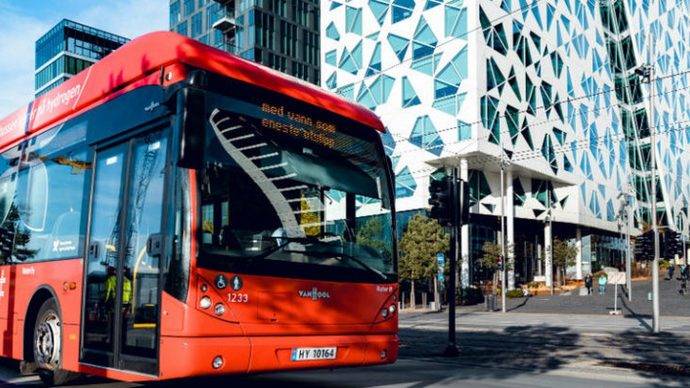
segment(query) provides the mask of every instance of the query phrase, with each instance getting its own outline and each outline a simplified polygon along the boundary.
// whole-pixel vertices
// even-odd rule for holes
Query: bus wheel
[[[73,379],[77,374],[59,369],[61,362],[61,347],[62,343],[61,318],[54,298],[50,298],[43,303],[38,313],[34,328],[33,343],[33,351],[34,359],[39,369],[38,372],[41,379],[45,384],[50,386],[63,384]]]

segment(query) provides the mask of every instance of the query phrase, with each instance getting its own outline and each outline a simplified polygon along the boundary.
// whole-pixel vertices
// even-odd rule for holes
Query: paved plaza
[[[608,284],[605,295],[599,295],[596,287],[592,295],[582,296],[579,289],[573,291],[563,295],[549,296],[537,296],[524,298],[508,299],[507,306],[508,311],[524,312],[579,314],[606,314],[614,308],[614,286]],[[635,316],[650,317],[652,313],[652,303],[648,297],[652,289],[651,280],[633,281],[632,290],[632,301],[628,301],[627,293],[624,286],[618,286],[618,308],[622,310],[622,314],[629,316]],[[690,317],[690,294],[686,295],[679,294],[680,282],[676,279],[666,281],[663,273],[660,282],[661,315]],[[497,308],[500,308],[500,298],[497,302]]]

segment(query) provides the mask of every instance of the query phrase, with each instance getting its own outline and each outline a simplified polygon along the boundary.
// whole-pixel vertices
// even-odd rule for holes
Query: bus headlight
[[[223,360],[222,356],[219,355],[214,358],[212,362],[212,366],[214,369],[218,369],[222,367],[223,365]]]
[[[214,312],[217,316],[220,316],[224,314],[226,309],[225,310],[225,306],[221,303],[219,303],[215,305]]]
[[[390,314],[396,313],[395,312],[397,309],[395,304],[393,304],[389,306],[388,310]]]
[[[203,296],[200,300],[199,303],[199,307],[203,309],[208,309],[212,304],[211,298],[207,296]]]
[[[381,311],[381,315],[384,319],[388,317],[389,313],[388,309],[387,308],[383,308]]]

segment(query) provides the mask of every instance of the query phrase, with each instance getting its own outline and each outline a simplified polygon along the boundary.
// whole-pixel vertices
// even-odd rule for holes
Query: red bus
[[[138,38],[0,122],[0,355],[19,360],[23,372],[38,372],[46,383],[59,385],[79,373],[130,381],[182,378],[191,376],[394,363],[398,353],[397,276],[393,175],[380,138],[385,128],[371,111],[315,87],[173,33],[160,32]]]

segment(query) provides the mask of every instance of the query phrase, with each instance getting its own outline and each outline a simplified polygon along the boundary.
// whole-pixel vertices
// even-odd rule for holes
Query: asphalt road
[[[131,384],[86,378],[78,382],[78,386],[121,387],[143,386],[148,387],[196,386],[309,387],[380,387],[470,386],[475,387],[577,387],[690,386],[690,320],[686,317],[665,317],[666,332],[660,335],[650,335],[645,325],[639,319],[621,316],[520,313],[493,313],[471,312],[461,309],[457,319],[460,356],[452,359],[441,357],[440,353],[447,343],[446,323],[447,315],[443,313],[402,313],[400,326],[401,346],[400,359],[396,364],[376,367],[282,373],[237,377],[202,378],[157,383]],[[12,363],[0,363],[0,379],[8,384],[32,386],[41,384],[35,376],[19,377]]]
[[[492,366],[482,367],[467,365],[458,366],[455,362],[403,359],[393,365],[379,367],[286,373],[243,377],[203,378],[144,384],[136,384],[107,381],[93,378],[87,378],[77,382],[74,386],[83,387],[138,387],[142,386],[157,387],[200,386],[267,387],[397,387],[456,386],[491,387],[581,387],[602,386],[613,387],[652,386],[661,382],[610,369],[603,368],[594,375],[591,368],[583,365],[580,369],[555,370],[543,373],[533,373],[517,370]],[[22,386],[41,386],[36,376],[20,377],[6,364],[0,368],[0,378],[8,384]]]

